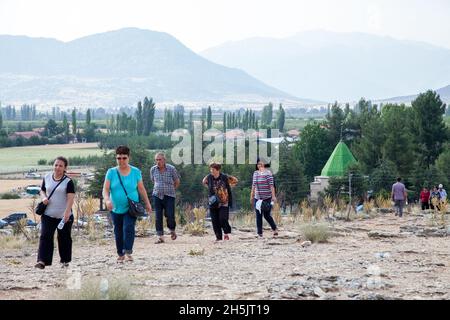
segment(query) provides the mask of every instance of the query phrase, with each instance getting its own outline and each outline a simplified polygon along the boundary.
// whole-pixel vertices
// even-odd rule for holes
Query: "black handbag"
[[[134,201],[128,197],[127,191],[126,190],[123,184],[120,174],[118,170],[116,170],[121,185],[125,193],[128,200],[129,208],[128,212],[130,216],[137,218],[137,217],[141,217],[145,216],[145,209],[143,205],[139,202]]]
[[[266,212],[270,211],[272,207],[271,203],[271,199],[266,199],[265,201],[264,199],[261,205],[261,210],[262,212]]]
[[[219,205],[219,199],[215,194],[208,197],[208,204],[209,208],[216,209]]]
[[[45,212],[47,207],[46,203],[45,205],[42,201],[40,202],[39,202],[35,209],[35,213],[38,215],[43,215]],[[60,182],[57,185],[53,190],[50,195],[47,199],[48,199],[49,201],[53,194],[59,186],[64,180],[67,177],[64,175]]]

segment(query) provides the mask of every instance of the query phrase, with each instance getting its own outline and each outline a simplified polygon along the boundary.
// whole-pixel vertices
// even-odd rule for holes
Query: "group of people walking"
[[[421,206],[422,210],[432,209],[432,210],[436,209],[440,211],[442,209],[443,205],[447,200],[447,193],[442,184],[437,185],[439,186],[433,186],[430,193],[430,191],[428,188],[424,187],[420,194],[420,198]]]
[[[431,193],[425,186],[422,190],[420,194],[420,198],[421,206],[422,210],[433,209],[442,210],[443,207],[447,200],[447,193],[442,184],[437,185],[432,188]],[[403,213],[403,209],[408,199],[405,185],[402,183],[402,179],[397,177],[397,182],[393,184],[391,194],[392,201],[394,201],[394,205],[396,210],[395,215],[396,216],[402,217]]]
[[[171,240],[177,240],[175,212],[175,204],[176,190],[180,184],[180,176],[175,167],[167,163],[164,153],[157,153],[155,157],[155,164],[150,170],[150,178],[153,184],[152,198],[153,207],[143,183],[142,171],[130,164],[131,154],[130,149],[126,146],[119,146],[115,151],[117,166],[109,169],[106,174],[102,193],[107,208],[110,212],[113,224],[118,264],[127,261],[133,261],[132,255],[135,236],[135,226],[137,218],[129,213],[129,206],[130,200],[136,202],[143,201],[147,212],[155,211],[155,224],[157,236],[156,244],[165,243],[163,217],[165,216]],[[42,269],[52,264],[54,245],[54,234],[57,229],[58,248],[62,267],[67,267],[72,259],[72,245],[71,230],[74,219],[72,210],[75,194],[75,188],[73,180],[66,175],[68,160],[63,157],[58,157],[54,162],[53,171],[45,176],[42,183],[40,195],[43,203],[47,205],[45,212],[41,219],[41,231],[36,268]],[[232,189],[238,182],[238,178],[221,172],[221,164],[213,163],[209,165],[210,173],[201,181],[208,189],[208,205],[216,242],[230,239],[231,229],[229,222],[229,211],[232,205]],[[250,203],[255,207],[257,232],[259,237],[263,237],[263,216],[271,226],[274,236],[278,235],[277,225],[271,215],[271,209],[276,199],[275,192],[274,179],[267,162],[259,158],[253,176]]]

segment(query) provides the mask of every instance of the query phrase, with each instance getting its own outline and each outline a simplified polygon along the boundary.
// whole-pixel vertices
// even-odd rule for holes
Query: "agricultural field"
[[[0,159],[0,173],[21,172],[19,171],[25,172],[31,169],[48,170],[50,166],[38,166],[38,162],[40,159],[51,160],[61,155],[68,158],[77,156],[82,157],[92,155],[102,155],[102,150],[98,148],[97,143],[87,143],[81,144],[48,145],[42,146],[31,146],[21,147],[3,148],[0,150],[1,154]]]

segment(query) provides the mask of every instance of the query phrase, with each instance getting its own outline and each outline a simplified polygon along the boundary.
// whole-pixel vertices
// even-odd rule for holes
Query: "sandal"
[[[132,256],[128,254],[125,256],[125,261],[128,262],[133,262],[134,260]]]
[[[161,238],[157,238],[159,239],[154,243],[156,244],[160,244],[165,242],[163,238],[159,237]]]
[[[174,230],[172,233],[171,231],[171,239],[174,240],[178,237],[177,236]]]
[[[117,259],[117,263],[123,263],[125,258],[124,256],[119,256]]]

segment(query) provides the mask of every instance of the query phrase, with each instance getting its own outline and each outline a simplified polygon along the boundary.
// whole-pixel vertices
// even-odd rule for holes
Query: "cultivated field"
[[[50,160],[62,155],[68,158],[78,156],[101,155],[102,151],[98,147],[97,143],[87,143],[83,144],[78,144],[49,145],[41,146],[30,146],[22,147],[2,148],[0,158],[0,173],[4,173],[22,171],[26,171],[30,169],[39,169],[46,170],[51,167],[46,166],[38,166],[38,161],[41,159]]]

